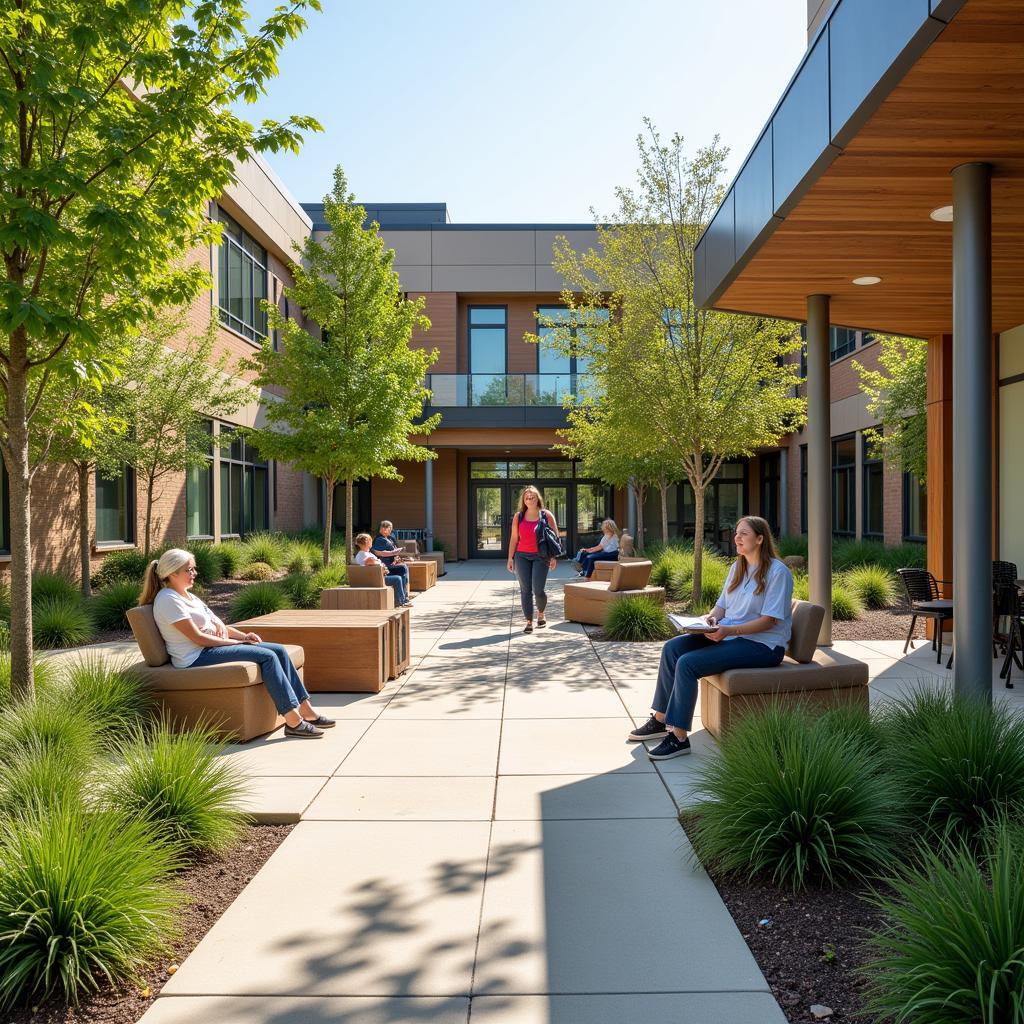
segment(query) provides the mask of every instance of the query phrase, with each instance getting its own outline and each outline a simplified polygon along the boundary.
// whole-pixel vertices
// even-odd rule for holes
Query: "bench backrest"
[[[610,592],[629,590],[642,590],[649,582],[652,570],[652,562],[648,560],[626,562],[616,561],[613,566],[609,587]]]
[[[808,601],[794,600],[792,604],[792,629],[787,654],[796,661],[805,664],[812,662],[817,646],[821,627],[824,617],[824,608]]]
[[[165,643],[154,618],[152,605],[143,605],[130,609],[127,613],[127,618],[143,658],[149,667],[159,667],[168,663],[170,659]]]
[[[349,586],[357,587],[369,587],[378,588],[384,586],[385,571],[383,565],[373,563],[362,565],[350,563],[347,568]]]
[[[400,549],[409,554],[415,555],[419,555],[419,544],[417,540],[413,539],[408,539],[399,541]]]
[[[620,536],[619,541],[619,550],[621,555],[631,557],[635,555],[634,544],[633,537],[627,532],[623,531]]]

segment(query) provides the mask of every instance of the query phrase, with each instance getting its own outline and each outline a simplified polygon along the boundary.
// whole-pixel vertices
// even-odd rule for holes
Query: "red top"
[[[539,553],[537,543],[537,528],[541,518],[534,521],[526,520],[525,515],[519,520],[517,552],[528,553]]]

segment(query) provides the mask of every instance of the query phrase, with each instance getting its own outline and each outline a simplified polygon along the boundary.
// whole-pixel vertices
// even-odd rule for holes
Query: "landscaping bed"
[[[172,943],[167,954],[132,987],[106,991],[84,1001],[76,1008],[54,1005],[10,1011],[0,1015],[6,1024],[134,1024],[145,1013],[169,978],[168,967],[182,963],[284,840],[294,826],[290,825],[249,826],[230,852],[222,857],[206,856],[178,874],[176,880],[188,897],[188,903],[180,918],[180,937]]]

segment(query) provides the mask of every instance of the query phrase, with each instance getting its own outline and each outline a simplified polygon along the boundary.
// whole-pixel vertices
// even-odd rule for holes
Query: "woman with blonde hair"
[[[618,561],[620,532],[614,520],[606,519],[601,524],[602,536],[597,545],[587,548],[581,548],[576,557],[576,561],[580,568],[580,576],[590,579],[594,570],[594,564],[599,561]]]
[[[315,711],[286,649],[280,644],[265,642],[255,632],[243,632],[224,623],[197,597],[189,592],[195,581],[196,567],[193,555],[187,550],[171,548],[147,566],[140,604],[153,606],[154,618],[175,668],[199,667],[228,662],[254,662],[259,665],[262,679],[278,711],[285,719],[285,735],[298,738],[321,738],[325,728],[333,727],[336,723]]]
[[[683,634],[668,641],[663,648],[650,719],[627,736],[630,741],[662,740],[648,755],[653,760],[665,760],[690,753],[689,737],[698,691],[698,679],[730,669],[772,667],[780,664],[791,636],[793,580],[790,570],[779,558],[768,522],[759,516],[745,516],[737,523],[734,541],[737,553],[715,607],[705,618],[709,631],[693,634]]]
[[[558,534],[558,526],[551,512],[544,508],[543,499],[538,489],[532,485],[528,485],[521,492],[518,511],[513,518],[509,543],[507,569],[516,574],[520,589],[521,606],[526,620],[525,633],[533,633],[533,605],[536,600],[538,629],[548,625],[544,614],[547,602],[546,583],[549,570],[555,568],[556,558],[540,554],[538,542],[538,531],[543,520]]]

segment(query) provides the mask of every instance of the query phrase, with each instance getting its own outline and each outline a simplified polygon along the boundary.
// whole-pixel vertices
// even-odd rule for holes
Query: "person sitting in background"
[[[406,593],[409,589],[409,573],[408,566],[404,564],[402,551],[392,538],[393,526],[392,521],[382,520],[379,526],[378,536],[372,540],[372,549],[375,554],[385,566],[389,574],[397,575],[403,577]]]
[[[614,520],[607,519],[601,524],[602,536],[598,544],[592,547],[580,549],[576,556],[576,562],[580,565],[580,577],[590,578],[594,570],[594,564],[599,561],[617,561],[619,556],[619,542],[620,532]]]
[[[354,538],[357,550],[354,560],[358,565],[367,565],[372,564],[383,565],[385,572],[384,582],[395,591],[395,601],[396,607],[410,605],[407,587],[407,572],[405,577],[389,568],[371,549],[372,538],[366,533],[360,533]]]

